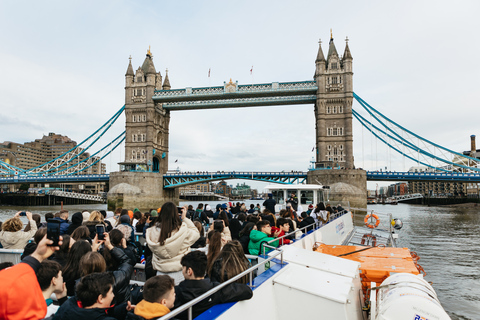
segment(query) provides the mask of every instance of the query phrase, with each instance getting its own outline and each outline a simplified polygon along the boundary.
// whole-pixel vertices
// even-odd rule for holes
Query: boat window
[[[284,191],[282,190],[273,190],[272,192],[273,198],[277,203],[278,204],[283,205],[284,203]]]
[[[301,202],[299,203],[304,204],[310,205],[308,204],[313,204],[313,190],[304,190],[300,191],[301,195],[300,200]]]
[[[326,201],[324,192],[322,191],[324,190],[317,190],[317,200],[316,198],[317,203],[324,202]]]

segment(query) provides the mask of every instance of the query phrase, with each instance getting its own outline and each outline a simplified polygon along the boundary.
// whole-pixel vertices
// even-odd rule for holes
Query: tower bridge
[[[286,184],[307,182],[332,186],[340,185],[341,192],[335,193],[335,188],[331,189],[330,200],[349,200],[354,207],[366,207],[366,181],[431,181],[480,182],[480,170],[474,140],[472,140],[472,152],[462,154],[435,144],[406,129],[382,114],[353,92],[353,60],[347,38],[343,54],[339,55],[331,35],[326,58],[320,41],[315,63],[315,73],[313,79],[295,82],[277,82],[257,84],[239,84],[231,80],[221,86],[172,89],[167,71],[164,76],[155,69],[152,52],[148,51],[143,63],[135,72],[130,59],[125,76],[125,105],[99,129],[83,142],[65,154],[36,168],[25,170],[0,161],[0,183],[66,182],[109,181],[110,187],[108,202],[110,208],[120,206],[146,209],[156,207],[167,201],[177,202],[179,197],[178,186],[202,182],[231,179],[245,179]],[[306,172],[218,172],[168,173],[170,112],[186,110],[311,104],[315,120],[315,160],[312,168]],[[355,169],[353,153],[353,137],[352,122],[353,116],[379,140],[393,150],[418,164],[429,168],[430,172],[380,172]],[[82,171],[103,158],[125,140],[125,158],[120,164],[121,170],[107,175],[83,175]],[[98,152],[80,162],[80,157],[107,131],[123,112],[125,112],[125,131]],[[352,108],[354,98],[370,116],[370,120]],[[372,119],[380,124],[373,123]]]

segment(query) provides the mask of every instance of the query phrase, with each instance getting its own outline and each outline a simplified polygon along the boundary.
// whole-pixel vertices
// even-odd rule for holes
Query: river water
[[[399,218],[403,221],[404,227],[399,233],[398,245],[417,252],[420,257],[419,263],[425,270],[427,274],[425,279],[433,285],[443,306],[453,320],[480,319],[480,207],[472,207],[466,208],[439,206],[431,207],[420,205],[400,204],[396,206],[388,205],[372,205],[367,208],[382,213],[392,213],[394,218]],[[26,210],[43,215],[47,212],[57,212],[61,207],[32,207],[24,208],[0,206],[0,221],[4,221],[18,211]],[[72,213],[83,210],[106,209],[106,205],[72,205],[64,207]],[[247,206],[251,203],[263,203],[256,199],[255,201],[246,201]],[[198,202],[184,202],[180,204],[191,204],[195,207]],[[213,208],[219,202],[209,202]]]

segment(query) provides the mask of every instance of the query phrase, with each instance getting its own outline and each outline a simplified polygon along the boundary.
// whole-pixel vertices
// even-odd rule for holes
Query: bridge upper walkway
[[[315,81],[303,81],[299,82],[288,82],[282,83],[276,82],[264,84],[257,84],[241,85],[231,82],[227,83],[223,86],[211,87],[190,88],[167,90],[156,90],[152,100],[163,103],[163,108],[171,110],[180,110],[199,109],[222,108],[246,107],[284,105],[305,104],[312,104],[316,102],[316,95],[318,88]]]
[[[272,183],[289,184],[297,184],[305,183],[307,178],[307,172],[301,171],[280,172],[228,171],[221,171],[211,172],[203,171],[201,172],[188,172],[168,173],[163,175],[164,185],[165,188],[173,188],[185,185],[213,181],[233,179],[240,179],[253,180]],[[465,182],[480,183],[480,173],[451,173],[443,172],[439,173],[427,172],[389,172],[367,171],[367,181],[434,181],[457,182]],[[102,174],[98,175],[63,175],[41,176],[30,176],[24,175],[4,177],[0,177],[0,184],[23,183],[58,183],[101,182],[105,182],[109,181],[109,174]]]

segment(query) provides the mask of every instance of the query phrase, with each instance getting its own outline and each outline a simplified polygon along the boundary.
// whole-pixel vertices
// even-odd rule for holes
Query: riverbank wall
[[[0,193],[0,205],[27,206],[50,206],[59,205],[63,202],[64,205],[91,204],[96,204],[101,202],[84,199],[80,199],[63,197],[53,195],[49,195],[41,194],[42,195],[34,194],[8,193]]]

